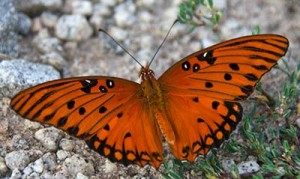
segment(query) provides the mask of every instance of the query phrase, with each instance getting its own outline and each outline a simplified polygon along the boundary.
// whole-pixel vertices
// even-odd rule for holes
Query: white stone
[[[101,0],[101,2],[104,6],[113,7],[118,3],[117,0]]]
[[[118,168],[117,167],[116,163],[114,163],[110,162],[107,158],[105,161],[104,169],[105,173],[111,173],[115,171],[117,171]]]
[[[94,4],[93,7],[93,11],[92,15],[96,15],[104,17],[107,17],[112,15],[112,13],[109,7],[105,6],[101,3],[96,3],[98,4]]]
[[[59,70],[63,70],[63,69],[66,65],[67,63],[65,59],[59,54],[61,53],[55,52],[52,52],[42,55],[39,57],[40,61],[44,63],[45,64],[49,64]]]
[[[147,11],[141,11],[139,14],[139,19],[143,22],[148,23],[152,20],[154,19],[154,18],[151,13],[150,13]]]
[[[99,15],[95,15],[97,14],[93,15],[92,15],[90,19],[90,23],[97,32],[101,27],[103,20],[103,18]]]
[[[73,14],[77,14],[86,16],[91,15],[93,10],[92,3],[91,1],[83,0],[73,0],[71,6],[72,6],[72,10]]]
[[[92,35],[93,31],[91,27],[85,17],[81,15],[63,15],[63,16],[59,18],[58,22],[55,27],[55,32],[57,37],[64,40],[70,40],[79,41],[88,39]]]
[[[45,147],[49,150],[53,151],[57,150],[58,145],[58,141],[62,138],[62,132],[60,130],[53,127],[48,127],[50,128],[44,128],[37,131],[36,131],[34,136],[38,141],[42,143],[44,147]]]
[[[240,175],[247,175],[255,173],[259,171],[260,170],[260,166],[258,165],[256,161],[247,161],[243,162],[237,165],[238,169]]]
[[[58,160],[62,160],[61,161],[66,159],[66,158],[71,156],[71,155],[69,151],[59,150],[56,152],[57,158]]]
[[[37,160],[33,163],[32,167],[33,171],[38,173],[42,173],[44,168],[43,164],[43,160],[41,158]]]
[[[127,31],[117,27],[113,27],[109,29],[109,34],[110,34],[118,41],[123,41],[127,38],[128,34],[128,33]]]
[[[114,18],[114,19],[116,23],[119,27],[123,27],[132,25],[135,21],[135,17],[134,12],[135,14],[136,9],[135,5],[130,1],[126,1],[126,2],[119,5],[115,8],[114,13],[115,11]]]
[[[59,146],[64,150],[68,151],[72,151],[74,149],[75,145],[73,140],[66,139],[62,139],[60,142]]]
[[[30,160],[29,156],[27,152],[23,150],[18,150],[20,151],[13,151],[9,153],[5,156],[5,162],[9,169],[10,168],[11,170],[16,169],[21,169],[21,170],[25,168],[30,162]]]
[[[78,173],[82,173],[84,175],[90,176],[94,174],[95,170],[92,163],[90,163],[83,158],[76,154],[71,157],[68,158],[64,161],[63,166],[72,176],[76,176]]]
[[[39,51],[45,54],[45,53],[49,53],[55,51],[62,51],[62,47],[59,39],[58,39],[54,37],[50,38],[44,38],[42,39],[38,38],[35,40],[34,41],[35,46],[36,46]]]
[[[43,166],[46,171],[53,171],[55,170],[57,165],[56,160],[56,156],[52,153],[45,153],[47,154],[43,155],[43,158],[42,156],[44,166]]]
[[[79,173],[76,175],[76,179],[89,179],[89,177],[85,175],[81,174],[83,173]]]
[[[5,176],[6,175],[8,171],[8,167],[6,166],[4,158],[0,157],[0,177],[3,176]]]
[[[22,178],[22,174],[19,169],[15,168],[17,169],[13,169],[12,171],[12,175],[11,173],[10,179],[18,179]]]
[[[58,18],[58,16],[50,12],[46,11],[47,12],[43,12],[41,16],[41,21],[44,26],[48,27],[53,28],[57,22]]]

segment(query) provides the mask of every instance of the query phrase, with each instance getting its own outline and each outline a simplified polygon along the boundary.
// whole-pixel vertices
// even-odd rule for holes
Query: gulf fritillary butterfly
[[[148,65],[142,67],[140,76],[141,84],[119,78],[102,76],[77,77],[57,80],[44,83],[20,92],[11,100],[11,106],[17,113],[26,118],[55,126],[78,138],[85,140],[89,147],[114,162],[119,162],[125,165],[136,164],[140,166],[149,165],[153,166],[157,169],[163,161],[162,135],[164,136],[176,158],[180,160],[186,160],[193,162],[198,155],[204,155],[213,147],[218,147],[225,138],[226,140],[242,118],[242,107],[239,102],[245,100],[253,91],[256,84],[264,74],[270,70],[287,51],[289,43],[285,36],[266,34],[249,36],[233,39],[196,52],[184,58],[172,66],[160,77],[156,79],[153,72]]]

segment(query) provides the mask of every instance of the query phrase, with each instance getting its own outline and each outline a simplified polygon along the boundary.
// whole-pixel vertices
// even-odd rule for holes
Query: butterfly
[[[150,165],[158,169],[163,160],[163,135],[176,159],[193,162],[198,155],[205,155],[211,148],[219,147],[223,140],[227,139],[242,118],[243,109],[239,102],[244,101],[254,90],[257,83],[264,74],[269,71],[286,52],[289,45],[288,39],[279,35],[266,34],[247,36],[238,38],[223,42],[196,52],[184,58],[173,65],[156,80],[154,70],[150,70],[150,65],[142,66],[140,76],[141,84],[135,82],[115,77],[99,76],[78,77],[55,80],[34,86],[19,93],[11,100],[11,107],[20,115],[25,118],[54,126],[63,130],[71,135],[84,140],[90,147],[113,162],[119,162],[125,165],[136,164],[140,166]]]

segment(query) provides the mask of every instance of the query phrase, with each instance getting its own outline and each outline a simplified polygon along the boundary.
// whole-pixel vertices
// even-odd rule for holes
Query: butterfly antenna
[[[124,48],[121,44],[112,37],[109,33],[102,29],[97,30],[100,32],[102,32],[112,39],[116,44],[120,47],[130,56],[131,56],[134,61],[136,61],[143,69],[143,65],[130,53],[129,52],[129,51]]]
[[[165,42],[167,38],[168,37],[170,32],[173,27],[179,20],[175,20],[169,29],[167,33],[159,47],[158,47],[151,60],[149,64],[149,66],[150,66],[154,59],[157,54],[162,46]]]

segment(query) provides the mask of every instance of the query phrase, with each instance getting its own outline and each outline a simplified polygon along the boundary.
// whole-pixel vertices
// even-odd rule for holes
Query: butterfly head
[[[144,81],[149,80],[155,78],[155,72],[154,74],[153,70],[150,69],[148,63],[147,65],[142,67],[139,73],[139,76],[143,82]]]

